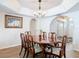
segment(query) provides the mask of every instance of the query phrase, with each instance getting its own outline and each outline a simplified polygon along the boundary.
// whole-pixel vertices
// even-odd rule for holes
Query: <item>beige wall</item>
[[[28,30],[30,30],[29,25],[30,27],[30,22],[31,18],[24,16],[23,17],[23,28],[19,29],[20,28],[15,29],[17,28],[5,28],[4,23],[5,25],[5,14],[6,14],[8,13],[0,12],[0,49],[5,48],[6,48],[19,45],[21,44],[20,41],[21,43],[20,39],[20,35],[19,37],[20,32],[30,31]]]
[[[21,8],[20,4],[18,4],[20,3],[15,0],[0,0],[0,4],[7,7],[12,10],[16,12],[19,12]]]

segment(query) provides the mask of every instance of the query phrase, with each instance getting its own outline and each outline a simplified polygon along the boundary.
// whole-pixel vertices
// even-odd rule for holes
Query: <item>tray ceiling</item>
[[[44,11],[50,9],[59,5],[64,1],[62,0],[42,0],[41,5],[42,7],[40,8]],[[38,7],[39,5],[38,0],[18,0],[18,1],[22,7],[28,8],[34,10],[34,11],[38,11]]]

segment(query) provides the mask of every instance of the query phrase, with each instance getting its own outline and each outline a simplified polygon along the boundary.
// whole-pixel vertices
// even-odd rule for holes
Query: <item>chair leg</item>
[[[66,53],[64,53],[64,58],[66,58]]]
[[[27,50],[26,58],[28,58],[29,54],[29,50]]]
[[[64,47],[64,58],[66,58],[66,49]]]
[[[33,58],[35,58],[35,54],[33,54]]]
[[[46,59],[47,55],[45,52],[45,57]]]
[[[49,53],[49,58],[51,58],[51,55]]]
[[[23,57],[24,58],[26,54],[26,50],[28,49],[25,49]]]
[[[24,47],[21,47],[21,51],[20,51],[19,55],[21,55],[23,48]]]
[[[52,46],[51,48],[51,53],[53,52]],[[50,53],[49,56],[50,59],[51,55]]]
[[[33,48],[32,52],[33,56],[32,54],[33,58],[35,58],[35,50]]]

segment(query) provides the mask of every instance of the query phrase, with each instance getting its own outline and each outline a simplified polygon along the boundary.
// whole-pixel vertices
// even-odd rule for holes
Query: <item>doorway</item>
[[[30,30],[32,35],[36,35],[36,19],[33,18],[30,23]]]

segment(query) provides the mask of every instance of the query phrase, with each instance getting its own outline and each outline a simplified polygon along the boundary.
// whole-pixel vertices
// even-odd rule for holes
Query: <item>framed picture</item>
[[[9,15],[5,15],[5,28],[22,28],[23,26],[23,18],[21,17]]]

